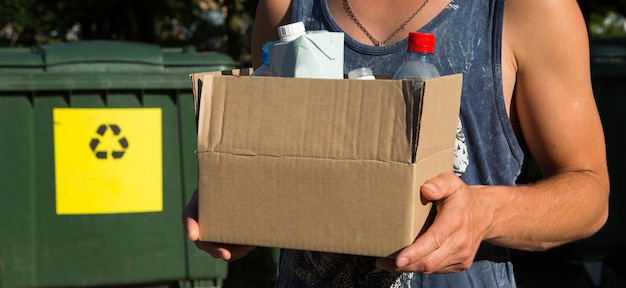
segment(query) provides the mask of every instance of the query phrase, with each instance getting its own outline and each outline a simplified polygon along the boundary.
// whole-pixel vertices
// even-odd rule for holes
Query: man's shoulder
[[[505,16],[522,17],[527,18],[542,18],[554,16],[557,16],[556,13],[569,13],[578,10],[578,2],[575,0],[506,0]]]

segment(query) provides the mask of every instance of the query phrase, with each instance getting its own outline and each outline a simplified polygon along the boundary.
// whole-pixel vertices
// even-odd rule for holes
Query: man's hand
[[[378,259],[377,266],[382,269],[393,272],[417,272],[425,274],[444,273],[450,273],[465,270],[471,266],[477,251],[491,223],[493,214],[479,202],[480,193],[470,190],[482,188],[480,187],[469,187],[459,178],[451,173],[446,173],[430,180],[421,187],[422,202],[433,202],[437,212],[432,225],[409,246],[402,250],[395,259]]]
[[[200,241],[198,236],[200,235],[198,221],[198,200],[197,191],[196,191],[184,211],[182,220],[187,232],[189,239],[195,243],[196,247],[206,252],[215,258],[219,258],[228,261],[232,261],[243,257],[256,248],[253,246],[239,245],[216,243]]]

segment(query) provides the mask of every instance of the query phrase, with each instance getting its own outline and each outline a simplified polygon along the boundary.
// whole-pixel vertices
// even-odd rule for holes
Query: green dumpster
[[[110,41],[86,41],[45,46],[40,49],[0,49],[0,231],[0,287],[86,287],[90,286],[193,287],[220,286],[227,274],[227,264],[207,256],[186,239],[180,219],[184,207],[196,187],[197,171],[195,160],[196,134],[191,86],[188,75],[195,72],[234,69],[237,64],[225,54],[199,53],[191,49],[166,49],[147,44]]]

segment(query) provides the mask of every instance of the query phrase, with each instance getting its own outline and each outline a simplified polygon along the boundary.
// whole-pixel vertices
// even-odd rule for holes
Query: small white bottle
[[[285,55],[286,44],[306,34],[306,30],[303,22],[300,21],[278,27],[278,33],[281,40],[271,43],[269,49],[270,53],[270,60],[272,64],[272,74],[278,76],[283,76],[281,66],[282,68],[284,53]]]
[[[281,41],[288,42],[292,41],[301,36],[306,34],[306,30],[303,21],[298,21],[300,22],[296,22],[289,24],[284,25],[278,27],[278,33]]]
[[[357,68],[352,70],[348,73],[348,77],[349,79],[368,80],[374,80],[376,76],[374,76],[371,68],[369,67],[360,67],[362,68]]]

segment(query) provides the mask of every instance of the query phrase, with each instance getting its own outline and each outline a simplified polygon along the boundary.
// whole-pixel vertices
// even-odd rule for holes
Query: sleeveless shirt
[[[452,0],[447,7],[418,31],[436,34],[435,54],[433,60],[441,75],[463,73],[463,83],[457,144],[467,148],[457,150],[455,157],[465,164],[455,168],[455,172],[469,185],[515,185],[524,161],[524,153],[516,138],[506,112],[502,83],[501,58],[502,26],[505,0]],[[278,287],[516,287],[508,249],[482,242],[471,268],[465,271],[449,274],[424,275],[417,273],[391,273],[375,269],[375,258],[369,257],[283,249],[280,257]],[[378,47],[361,44],[345,33],[344,72],[361,67],[371,67],[375,74],[391,76],[405,59],[407,40],[388,46]],[[330,13],[326,0],[292,0],[292,22],[303,21],[307,31],[320,30],[343,32]]]

